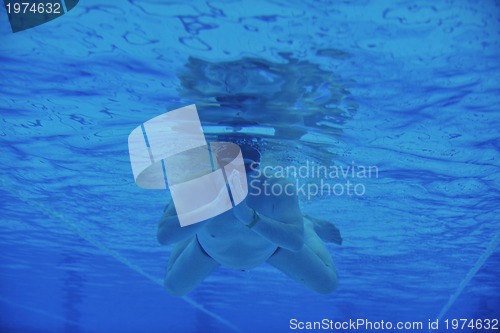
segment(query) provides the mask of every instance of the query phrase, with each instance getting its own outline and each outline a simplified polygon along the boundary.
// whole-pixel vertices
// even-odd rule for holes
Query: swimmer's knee
[[[315,291],[321,294],[328,294],[333,292],[337,289],[338,283],[337,275],[335,271],[333,270],[328,270],[323,278],[320,282],[314,286]]]

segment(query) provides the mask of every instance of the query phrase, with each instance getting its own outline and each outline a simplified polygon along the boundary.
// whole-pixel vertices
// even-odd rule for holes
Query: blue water
[[[0,9],[0,199],[0,332],[288,332],[290,318],[304,321],[366,319],[374,321],[422,321],[459,318],[500,318],[499,188],[500,112],[500,5],[498,1],[355,1],[219,1],[167,2],[148,0],[127,2],[83,0],[72,11],[44,25],[12,34],[4,8]],[[262,159],[271,165],[300,165],[309,160],[322,165],[377,165],[379,177],[361,180],[367,191],[363,196],[318,195],[299,199],[304,213],[333,221],[343,235],[344,245],[327,244],[339,272],[338,291],[325,296],[315,294],[266,264],[245,272],[219,268],[185,298],[173,298],[163,291],[162,282],[171,247],[163,247],[156,243],[156,225],[170,194],[166,191],[146,191],[134,185],[126,138],[136,126],[164,112],[196,102],[207,137],[230,131],[246,131],[261,139]],[[468,328],[459,331],[482,331]]]

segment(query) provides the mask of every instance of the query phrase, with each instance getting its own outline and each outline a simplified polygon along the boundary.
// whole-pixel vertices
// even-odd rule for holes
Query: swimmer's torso
[[[198,241],[203,248],[214,260],[227,267],[235,269],[249,269],[259,265],[267,260],[276,250],[277,246],[253,231],[237,220],[232,211],[229,211],[216,217],[210,221],[204,222],[206,225],[197,232]]]

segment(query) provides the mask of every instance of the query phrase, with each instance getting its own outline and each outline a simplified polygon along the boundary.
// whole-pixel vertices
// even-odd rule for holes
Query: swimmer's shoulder
[[[285,177],[279,177],[271,175],[260,174],[259,177],[251,178],[250,183],[250,187],[248,195],[248,206],[256,210],[256,211],[269,217],[273,217],[279,219],[301,218],[302,215],[300,211],[298,200],[297,191],[295,186],[296,182],[292,179]],[[260,189],[259,191],[255,191],[256,184],[251,183],[252,180],[258,183]]]

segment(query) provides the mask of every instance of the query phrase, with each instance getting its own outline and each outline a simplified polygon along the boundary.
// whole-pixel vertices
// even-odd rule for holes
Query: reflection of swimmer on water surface
[[[321,130],[322,135],[338,136],[342,131],[342,125],[356,113],[357,105],[349,99],[350,93],[343,84],[345,80],[323,66],[319,61],[335,57],[335,53],[318,50],[318,63],[296,58],[289,53],[279,53],[276,61],[252,57],[246,57],[231,61],[210,61],[189,57],[179,76],[181,87],[178,94],[196,102],[202,122],[206,124],[230,124],[233,120],[237,122],[243,121],[273,128],[275,137],[281,140],[297,140],[313,130]],[[341,58],[345,58],[345,53]]]

